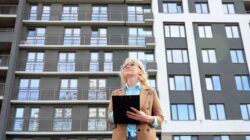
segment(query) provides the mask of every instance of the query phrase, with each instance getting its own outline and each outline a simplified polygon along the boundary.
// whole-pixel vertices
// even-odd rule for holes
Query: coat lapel
[[[140,110],[142,110],[142,109],[145,104],[146,99],[148,94],[148,87],[147,87],[143,85],[141,86],[140,97]]]

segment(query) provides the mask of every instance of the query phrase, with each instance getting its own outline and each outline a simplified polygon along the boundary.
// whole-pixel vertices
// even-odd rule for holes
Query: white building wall
[[[238,23],[242,37],[243,44],[248,68],[250,71],[250,29],[249,25],[250,21],[250,14],[236,14],[226,15],[223,13],[222,0],[208,0],[210,12],[210,14],[203,14],[189,13],[188,4],[188,0],[182,0],[183,8],[184,13],[178,14],[159,13],[158,6],[158,0],[152,0],[152,8],[154,15],[154,32],[156,44],[155,53],[155,57],[157,64],[158,69],[157,76],[157,83],[159,91],[159,95],[164,112],[165,122],[162,126],[162,140],[172,140],[171,135],[221,135],[232,134],[236,135],[243,134],[250,134],[250,122],[241,120],[230,120],[220,121],[206,120],[205,118],[203,102],[199,71],[198,64],[195,42],[193,24],[194,22],[205,23]],[[196,121],[171,121],[170,102],[169,98],[168,79],[166,61],[166,54],[164,34],[164,30],[163,26],[165,22],[180,22],[185,24],[186,34],[190,64],[192,83],[196,83],[193,87],[194,100],[196,115]]]

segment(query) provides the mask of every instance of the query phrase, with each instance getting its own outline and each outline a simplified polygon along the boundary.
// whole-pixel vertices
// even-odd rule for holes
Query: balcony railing
[[[21,88],[16,90],[18,92],[17,93],[14,99],[19,100],[30,100],[28,101],[37,100],[87,100],[91,101],[100,100],[109,100],[109,98],[112,92],[115,88],[98,88],[82,89],[78,88],[58,89],[46,89],[32,88],[26,89],[28,88]]]
[[[14,118],[10,119],[10,123],[8,125],[8,129],[9,131],[22,132],[42,132],[44,131],[53,133],[54,132],[65,132],[84,131],[89,131],[89,132],[93,131],[97,131],[101,132],[110,131],[112,130],[112,126],[111,126],[107,123],[105,118],[88,118],[84,117],[80,118],[46,118],[40,117],[38,118]]]
[[[67,60],[69,61],[51,60],[47,61],[41,60],[37,61],[29,60],[20,60],[18,64],[17,65],[17,69],[18,71],[35,72],[70,72],[68,73],[75,72],[86,72],[84,71],[91,72],[109,72],[120,71],[120,66],[123,64],[124,60],[117,59],[119,60],[108,60],[110,61],[104,60]],[[156,62],[152,61],[142,61],[146,70],[157,70]]]
[[[12,28],[0,28],[0,42],[11,42],[13,39],[14,33],[14,29]]]
[[[95,21],[102,21],[100,22],[107,21],[125,21],[138,22],[142,22],[148,19],[153,19],[153,13],[151,12],[143,12],[145,11],[138,12],[118,11],[109,11],[101,13],[92,11],[78,11],[74,13],[66,13],[62,11],[44,11],[40,14],[37,14],[40,12],[36,11],[26,11],[26,15],[24,19],[26,20],[30,20],[49,21]]]
[[[9,64],[9,55],[0,55],[0,67],[7,67]]]
[[[81,35],[60,35],[56,34],[58,35],[35,36],[30,36],[26,37],[26,39],[21,41],[21,44],[43,45],[67,45],[74,46],[81,45],[100,46],[115,45],[119,45],[138,46],[143,46],[143,47],[148,43],[154,43],[154,37],[150,36],[142,36],[122,35],[85,35],[87,34]]]
[[[4,96],[5,84],[6,83],[0,83],[0,96]]]
[[[0,5],[0,15],[3,14],[16,14],[16,12],[17,6],[13,5]]]

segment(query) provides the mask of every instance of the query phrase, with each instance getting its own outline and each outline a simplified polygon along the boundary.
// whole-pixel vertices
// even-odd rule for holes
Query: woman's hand
[[[148,115],[141,110],[140,111],[133,107],[130,108],[135,112],[127,111],[127,114],[128,118],[129,118],[140,121],[140,122],[144,122],[152,124],[154,122],[154,118],[153,117]]]

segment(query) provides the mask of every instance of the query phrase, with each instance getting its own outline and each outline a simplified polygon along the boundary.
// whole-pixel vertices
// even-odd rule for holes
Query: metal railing
[[[2,32],[6,33],[4,32],[14,32],[14,28],[0,28],[0,33]]]
[[[84,117],[80,118],[44,118],[40,117],[38,118],[12,118],[10,119],[10,123],[8,125],[8,129],[9,131],[22,132],[41,132],[45,131],[56,132],[64,132],[83,131],[111,131],[112,127],[108,124],[105,118],[88,118]]]
[[[113,90],[117,89],[119,87],[116,87],[112,88],[93,88],[87,89],[83,88],[79,88],[59,89],[51,89],[45,88],[47,89],[35,88],[22,88],[16,89],[16,93],[14,98],[15,100],[24,101],[28,101],[45,100],[49,100],[68,101],[82,101],[80,100],[89,101],[107,101],[109,100]],[[156,91],[158,90],[155,87]]]
[[[65,21],[124,21],[141,22],[146,20],[144,19],[153,19],[153,15],[152,12],[146,12],[142,11],[138,12],[134,11],[121,11],[117,10],[102,12],[103,13],[92,11],[77,11],[69,13],[70,12],[58,11],[51,10],[49,11],[42,11],[42,13],[41,14],[37,14],[40,12],[36,11],[26,11],[26,15],[24,18],[24,19],[29,20],[33,20],[52,21],[58,20]]]
[[[5,67],[9,65],[9,57],[11,56],[7,55],[0,55],[0,67]]]
[[[98,72],[102,71],[105,72],[109,72],[120,71],[121,66],[125,60],[121,59],[116,59],[114,60],[66,60],[63,61],[59,60],[41,60],[37,61],[31,60],[20,60],[17,65],[17,69],[18,71],[37,72],[79,72],[83,71],[92,72]],[[155,63],[154,61],[142,61],[142,62],[144,66],[145,70],[147,70],[149,66],[147,65]],[[151,69],[156,69],[156,67],[152,66]]]
[[[88,89],[78,88],[58,89],[51,89],[45,88],[47,89],[31,88],[21,88],[16,90],[17,92],[16,97],[15,95],[14,99],[19,100],[63,100],[87,100],[91,101],[100,100],[109,100],[110,97],[113,90],[117,88],[102,88],[104,89],[92,88]]]
[[[85,34],[79,35],[81,34],[74,35],[52,34],[48,34],[50,35],[42,36],[29,36],[25,35],[26,39],[21,41],[21,44],[43,45],[73,45],[71,46],[78,45],[88,45],[99,46],[116,45],[141,46],[145,46],[147,42],[148,43],[154,43],[154,37],[150,36],[142,36],[122,35],[93,35]]]
[[[16,14],[17,6],[15,5],[0,5],[0,14]]]
[[[5,84],[6,83],[0,83],[0,96],[4,96]]]

